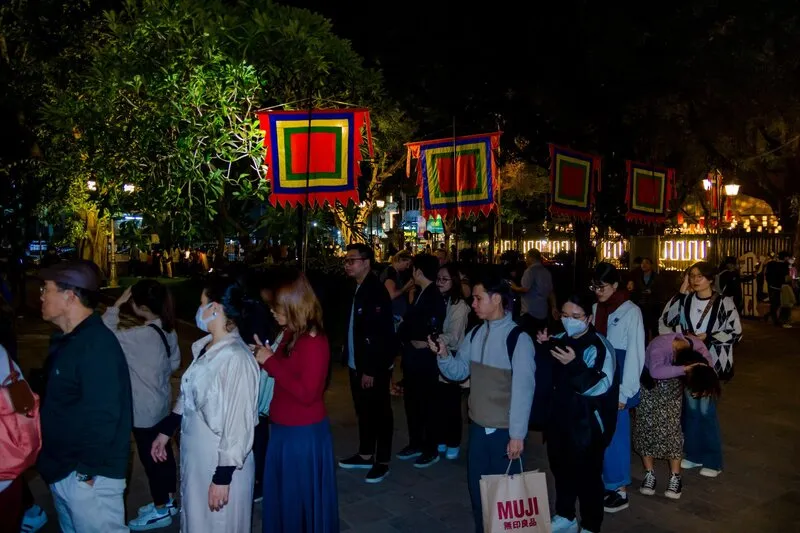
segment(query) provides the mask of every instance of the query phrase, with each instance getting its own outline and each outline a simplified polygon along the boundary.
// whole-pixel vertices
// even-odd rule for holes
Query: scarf
[[[595,319],[594,323],[596,331],[605,336],[607,335],[608,323],[608,317],[622,305],[625,301],[629,300],[629,294],[627,290],[619,289],[613,293],[607,301],[603,302],[598,302],[595,314]]]

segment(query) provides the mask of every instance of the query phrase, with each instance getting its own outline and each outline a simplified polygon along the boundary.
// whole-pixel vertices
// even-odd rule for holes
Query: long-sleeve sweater
[[[648,346],[646,351],[645,364],[652,378],[658,380],[665,380],[679,377],[685,374],[683,366],[673,364],[674,351],[672,342],[676,339],[686,339],[682,333],[668,333],[654,338]],[[710,366],[713,366],[711,355],[703,342],[696,340],[694,342],[690,339],[693,349],[702,355],[708,362]]]
[[[510,314],[506,314],[502,319],[484,322],[478,329],[474,336],[470,333],[465,336],[456,355],[437,358],[440,371],[447,378],[454,381],[462,381],[469,377],[472,365],[476,364],[503,371],[511,371],[510,400],[504,414],[507,418],[510,439],[524,439],[528,431],[528,425],[535,387],[535,373],[534,350],[531,338],[525,333],[520,333],[511,361],[508,354],[507,337],[515,325]],[[474,410],[472,401],[476,398],[489,396],[508,395],[509,391],[488,391],[476,390],[481,384],[473,380],[471,386],[470,409],[471,417]]]
[[[284,337],[274,356],[270,357],[262,366],[275,380],[275,386],[270,408],[270,418],[272,422],[283,425],[298,426],[314,424],[324,420],[326,413],[323,397],[330,361],[330,352],[327,337],[323,335],[312,336],[307,334],[299,338],[290,354],[286,356],[286,346],[292,336],[287,332]]]

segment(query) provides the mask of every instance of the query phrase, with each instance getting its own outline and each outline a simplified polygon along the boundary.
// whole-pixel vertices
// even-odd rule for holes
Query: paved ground
[[[797,444],[800,440],[800,388],[796,385],[800,374],[800,329],[785,330],[749,321],[745,326],[745,338],[736,351],[736,378],[725,390],[720,406],[726,466],[723,475],[713,480],[701,478],[694,472],[686,473],[683,498],[677,503],[660,496],[646,498],[634,492],[629,510],[607,518],[604,531],[664,533],[669,532],[693,533],[775,531],[800,531],[800,471],[797,466]],[[452,463],[444,461],[425,471],[418,471],[408,463],[394,461],[391,475],[384,483],[374,486],[363,483],[362,474],[340,471],[338,481],[342,531],[354,533],[411,531],[418,533],[473,530],[466,482],[466,460],[462,458]],[[345,372],[337,366],[327,398],[337,456],[348,455],[356,450],[357,432]],[[20,347],[24,370],[40,365],[45,355],[50,328],[39,319],[29,317],[19,322]],[[132,458],[133,471],[127,499],[129,516],[139,506],[150,500],[139,459]],[[44,532],[58,532],[48,490],[35,473],[31,473],[31,486],[38,501],[52,516]],[[547,470],[546,456],[538,434],[530,434],[526,467]],[[394,399],[396,450],[407,443],[401,399]],[[198,335],[192,328],[180,327],[183,354],[188,354],[188,344]],[[253,531],[261,531],[261,505],[255,505]],[[641,481],[639,458],[633,457],[635,485]],[[664,465],[657,466],[661,483],[666,479]],[[178,531],[177,525],[162,531]]]

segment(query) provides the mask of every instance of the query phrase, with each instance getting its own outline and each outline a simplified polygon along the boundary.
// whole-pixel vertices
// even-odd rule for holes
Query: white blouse
[[[254,428],[257,423],[257,402],[259,379],[259,367],[249,348],[240,337],[238,330],[234,330],[201,355],[202,350],[212,339],[211,334],[197,341],[192,346],[193,361],[182,377],[180,393],[173,412],[185,416],[189,410],[203,421],[213,433],[220,438],[218,466],[233,466],[241,468],[253,444]]]

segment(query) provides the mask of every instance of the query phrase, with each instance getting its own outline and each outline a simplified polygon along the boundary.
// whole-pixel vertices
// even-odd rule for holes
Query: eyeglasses
[[[603,291],[611,285],[609,284],[590,284],[589,289],[593,292],[599,292]]]
[[[346,258],[345,260],[344,258],[344,263],[348,265],[352,265],[353,264],[357,261],[364,261],[367,259],[363,258]]]
[[[437,277],[436,281],[439,282],[448,282],[452,281],[452,279],[448,277]]]

